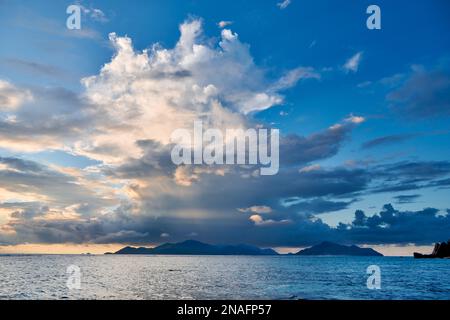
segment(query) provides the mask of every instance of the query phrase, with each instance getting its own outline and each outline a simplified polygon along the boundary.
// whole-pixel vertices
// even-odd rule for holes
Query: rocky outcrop
[[[434,247],[433,252],[430,254],[423,254],[415,252],[414,253],[414,258],[450,258],[450,239],[448,242],[436,243]]]

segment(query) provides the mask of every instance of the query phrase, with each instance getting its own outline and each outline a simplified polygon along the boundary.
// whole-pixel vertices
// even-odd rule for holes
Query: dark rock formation
[[[383,256],[382,254],[370,248],[362,248],[355,245],[349,246],[341,245],[331,242],[326,241],[319,244],[303,250],[299,251],[296,255],[333,255],[356,256]]]
[[[423,254],[415,252],[414,253],[414,258],[450,258],[450,239],[448,242],[436,243],[434,247],[433,252],[430,254]]]

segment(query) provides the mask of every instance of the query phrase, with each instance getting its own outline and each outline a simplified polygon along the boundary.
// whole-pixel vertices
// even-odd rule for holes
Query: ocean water
[[[85,255],[0,255],[0,299],[450,299],[450,259],[417,260],[407,257],[327,257],[283,256],[183,256]],[[368,290],[366,283],[369,276],[366,272],[369,265],[378,265],[381,271],[381,290]],[[67,268],[70,264],[78,266],[81,271],[81,289],[71,289],[67,288]]]

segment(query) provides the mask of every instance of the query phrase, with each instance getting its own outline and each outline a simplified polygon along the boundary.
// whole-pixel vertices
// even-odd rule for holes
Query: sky
[[[212,243],[243,243],[276,248],[281,252],[293,251],[325,240],[374,247],[389,255],[406,255],[450,238],[450,40],[450,5],[447,0],[385,1],[266,0],[262,1],[32,1],[0,0],[0,233],[0,253],[57,253],[102,252],[128,245],[154,245],[191,239]],[[275,176],[258,175],[257,166],[221,165],[175,165],[171,160],[171,133],[178,128],[191,128],[198,119],[208,128],[272,128],[280,130],[280,170]],[[81,7],[81,30],[68,30],[66,8],[73,3]],[[381,30],[368,30],[366,8],[373,3],[381,8]]]

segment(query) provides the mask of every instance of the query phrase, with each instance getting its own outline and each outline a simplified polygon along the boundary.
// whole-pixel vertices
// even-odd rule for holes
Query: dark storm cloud
[[[291,167],[283,168],[276,176],[252,177],[253,168],[233,167],[225,176],[199,172],[195,181],[188,187],[178,185],[172,181],[160,190],[153,189],[148,192],[137,187],[135,191],[140,194],[142,204],[141,211],[157,217],[142,218],[141,222],[131,225],[120,226],[119,230],[134,230],[142,234],[148,233],[148,237],[142,237],[142,241],[161,241],[159,237],[161,233],[169,233],[175,239],[181,240],[194,231],[201,239],[209,242],[230,241],[229,234],[239,234],[239,241],[265,245],[303,245],[310,244],[322,237],[333,240],[351,241],[347,233],[339,232],[320,221],[314,215],[346,209],[361,195],[377,192],[386,192],[425,188],[445,183],[445,179],[439,179],[449,174],[450,163],[443,161],[414,162],[402,162],[365,168],[352,169],[341,167],[301,172]],[[166,151],[154,142],[148,141],[143,144],[147,151],[147,161],[143,158],[117,170],[125,176],[148,176],[152,172],[162,173],[160,164]],[[250,215],[239,212],[238,208],[246,208],[263,204],[272,208],[272,213],[262,215],[264,220],[271,220],[275,223],[257,226],[248,219]],[[192,218],[189,212],[203,212],[208,214],[208,218],[196,217]],[[397,200],[405,202],[407,198],[398,196]],[[121,215],[127,216],[126,209]],[[302,234],[298,236],[298,230],[302,230]]]
[[[198,180],[188,188],[174,184],[170,184],[170,193],[165,189],[155,194],[144,195],[142,200],[146,205],[147,211],[170,210],[202,210],[209,211],[212,216],[222,213],[227,214],[234,212],[239,208],[245,208],[263,204],[278,208],[280,199],[295,197],[304,199],[324,197],[351,197],[367,188],[369,181],[369,175],[363,170],[351,170],[338,168],[321,172],[301,173],[294,169],[280,171],[278,175],[242,178],[242,170],[229,171],[225,176],[210,174],[199,174]],[[319,210],[320,203],[310,203],[310,209],[315,204]],[[324,207],[329,204],[330,211],[333,206],[329,203],[321,203]],[[345,204],[337,203],[335,208],[341,208]]]
[[[86,132],[92,128],[92,123],[98,118],[93,107],[83,98],[76,93],[65,88],[53,87],[49,88],[33,87],[26,87],[19,90],[31,93],[32,98],[25,102],[16,111],[14,115],[14,121],[10,121],[3,117],[0,120],[0,139],[7,141],[13,141],[19,145],[22,143],[26,145],[28,141],[38,147],[48,147],[54,144],[61,144],[68,138],[80,137],[80,132]],[[34,137],[31,142],[30,137]]]
[[[386,145],[396,144],[402,142],[409,140],[417,136],[416,134],[399,134],[397,135],[392,135],[380,137],[372,140],[370,140],[362,144],[362,148],[364,149],[368,149]]]
[[[69,242],[78,243],[86,242],[109,243],[113,242],[134,243],[143,243],[168,241],[160,237],[164,232],[171,235],[170,241],[183,240],[197,233],[199,240],[225,243],[244,242],[267,246],[311,244],[325,238],[330,239],[338,236],[333,229],[315,217],[311,213],[329,212],[347,207],[351,201],[333,201],[319,198],[331,196],[346,196],[365,189],[368,182],[367,174],[362,170],[351,170],[337,168],[318,172],[299,173],[296,169],[283,170],[279,175],[268,177],[255,177],[241,178],[245,171],[237,169],[224,176],[208,174],[201,174],[200,179],[188,188],[171,183],[158,191],[152,189],[150,193],[137,189],[141,196],[141,205],[125,203],[112,212],[92,219],[87,215],[81,220],[52,220],[34,219],[45,213],[42,204],[29,205],[15,209],[15,220],[8,224],[17,233],[13,238],[5,236],[0,241],[4,243],[26,242],[53,243]],[[62,190],[72,201],[78,192],[63,186],[66,178],[61,176],[62,182],[55,183],[54,178],[46,169],[36,167],[32,173],[35,180],[31,180],[27,175],[16,177],[12,180],[19,184],[26,183],[26,190],[42,189],[48,194],[52,194],[53,190]],[[146,169],[145,174],[159,170],[159,145],[152,142],[139,142],[147,152],[146,163],[136,162],[134,167],[121,168],[122,172],[133,176],[142,174],[136,168]],[[267,204],[273,207],[273,212],[264,218],[274,222],[258,226],[249,219],[250,215],[239,212],[238,208],[248,207],[261,204]],[[284,197],[313,198],[287,208],[280,205],[279,199]],[[192,217],[191,212],[208,212],[207,216]],[[26,165],[19,162],[15,167],[34,168],[31,164]]]
[[[61,206],[66,206],[83,203],[92,203],[94,208],[112,203],[109,200],[100,198],[87,188],[79,183],[76,178],[51,169],[45,166],[32,161],[11,157],[0,157],[0,163],[7,166],[4,168],[0,168],[0,188],[17,193],[32,194],[45,196],[49,202]],[[27,207],[28,210],[37,210],[46,204],[42,204],[39,206]]]
[[[447,186],[449,182],[447,177],[450,175],[450,162],[446,161],[413,161],[409,162],[405,161],[396,163],[377,166],[371,169],[371,171],[373,178],[376,182],[373,187],[367,192],[369,193],[398,192],[416,190],[433,187],[443,187]]]
[[[317,214],[327,213],[341,210],[346,209],[353,203],[357,200],[345,201],[332,201],[319,198],[316,198],[311,200],[298,202],[289,206],[289,209],[297,211],[300,213]]]
[[[450,174],[450,161],[413,161],[411,162],[402,162],[396,163],[389,165],[384,165],[384,172],[390,175],[404,177],[414,179],[414,178],[421,179],[427,179],[439,177]]]
[[[409,191],[418,190],[427,187],[426,185],[414,184],[407,184],[400,182],[401,183],[391,184],[383,184],[379,185],[368,193],[381,193],[398,192]]]
[[[350,123],[306,137],[291,136],[282,140],[280,154],[290,164],[282,168],[276,176],[253,176],[254,171],[258,170],[257,166],[209,166],[206,171],[204,166],[185,166],[187,178],[193,177],[193,183],[188,187],[175,183],[175,172],[177,168],[170,159],[171,145],[163,145],[155,141],[149,140],[138,141],[137,145],[143,150],[144,154],[140,159],[130,159],[124,164],[117,167],[105,167],[103,173],[114,178],[130,179],[137,178],[142,179],[160,177],[166,178],[166,186],[170,192],[165,189],[160,190],[154,185],[150,191],[133,184],[129,187],[140,195],[145,212],[156,213],[170,212],[176,210],[208,210],[211,215],[226,215],[238,209],[260,204],[263,198],[264,203],[273,207],[278,207],[281,198],[297,197],[309,201],[303,203],[304,209],[314,213],[341,210],[351,202],[340,200],[336,202],[318,199],[322,197],[351,197],[366,189],[371,176],[364,170],[340,168],[310,172],[299,172],[296,166],[333,155],[338,151],[340,145],[354,125]],[[215,174],[213,170],[226,170],[225,175]]]
[[[306,137],[295,135],[289,135],[280,139],[280,159],[281,165],[300,165],[334,156],[339,150],[342,144],[348,137],[354,125],[349,123],[347,123]]]
[[[369,244],[407,244],[426,245],[449,238],[450,222],[450,212],[442,212],[434,208],[428,208],[418,211],[398,211],[388,204],[377,214],[368,217],[362,210],[355,211],[355,218],[351,224],[341,224],[336,228],[331,227],[313,215],[303,214],[292,214],[286,223],[280,224],[255,225],[246,214],[237,214],[233,217],[213,219],[207,217],[194,219],[186,217],[163,216],[155,218],[129,215],[130,219],[120,219],[116,217],[108,220],[102,218],[94,220],[76,221],[68,221],[22,220],[11,223],[21,241],[53,243],[69,242],[76,243],[129,243],[142,244],[169,241],[160,237],[164,233],[170,234],[170,241],[179,241],[194,237],[199,240],[212,243],[236,243],[243,242],[263,246],[307,246],[326,240],[344,243]],[[15,241],[11,239],[0,239],[3,243]]]
[[[1,157],[0,155],[0,163],[6,165],[11,168],[16,169],[20,171],[31,172],[42,172],[43,170],[43,166],[35,162],[22,159],[13,157]]]
[[[284,224],[270,224],[263,226],[257,226],[249,219],[248,215],[236,213],[232,216],[211,219],[207,217],[201,218],[165,216],[157,217],[137,216],[127,212],[127,218],[116,216],[91,220],[76,221],[60,220],[22,219],[10,222],[9,226],[15,230],[16,234],[0,236],[0,243],[21,243],[25,242],[36,243],[130,243],[141,244],[167,241],[169,239],[162,239],[160,234],[167,233],[171,235],[170,241],[179,241],[194,237],[199,240],[212,243],[237,243],[242,242],[266,246],[310,244],[317,242],[324,238],[329,238],[337,232],[318,219],[313,219],[313,215],[293,215],[292,220]]]
[[[296,135],[292,135],[281,137],[280,144],[280,157],[281,167],[286,166],[300,166],[311,162],[333,157],[339,150],[341,145],[349,135],[354,126],[352,123],[348,123],[305,137]],[[130,159],[124,164],[119,167],[104,170],[109,175],[124,178],[150,177],[157,175],[172,175],[177,167],[172,162],[170,153],[173,147],[171,144],[163,145],[156,141],[152,140],[142,140],[135,143],[144,151],[144,155],[138,159]]]
[[[401,204],[409,203],[413,203],[421,196],[418,194],[415,194],[411,195],[399,195],[392,198],[396,199],[396,203]]]
[[[258,243],[264,239],[266,245],[272,244],[282,245],[285,240],[290,244],[295,244],[297,240],[293,237],[284,238],[287,229],[300,231],[312,242],[318,240],[332,229],[308,213],[338,210],[347,207],[350,201],[332,201],[319,198],[339,196],[346,197],[366,189],[369,178],[364,170],[351,170],[343,168],[300,173],[295,165],[334,156],[351,129],[351,124],[345,124],[308,137],[291,136],[283,147],[289,166],[282,169],[278,175],[270,177],[252,176],[255,167],[231,167],[224,176],[201,170],[197,172],[194,166],[189,170],[199,178],[189,187],[181,186],[174,182],[175,167],[170,158],[171,145],[163,145],[151,140],[136,141],[144,154],[140,159],[131,159],[119,167],[104,166],[102,172],[110,177],[125,179],[160,177],[165,184],[159,189],[157,185],[148,190],[133,184],[129,185],[139,196],[139,208],[132,204],[124,204],[106,215],[92,214],[103,205],[100,200],[88,210],[90,214],[83,214],[79,220],[36,219],[51,210],[42,203],[15,207],[14,218],[8,225],[17,233],[13,238],[2,238],[3,243],[43,242],[48,243],[72,242],[76,243],[87,242],[107,243],[112,242],[134,242],[141,243],[161,241],[161,234],[168,233],[181,240],[191,234],[198,234],[203,240],[211,242],[231,242],[230,235],[238,233],[245,236],[242,242]],[[91,204],[96,197],[90,190],[85,190],[71,177],[51,170],[35,163],[13,158],[4,158],[10,168],[14,166],[19,170],[0,170],[1,181],[11,190],[44,194],[59,203],[66,205],[83,202]],[[249,219],[249,215],[240,214],[237,209],[259,204],[263,200],[275,208],[268,220],[275,223],[267,223],[261,228]],[[286,197],[312,198],[289,210],[280,206],[279,199]],[[68,92],[51,91],[51,98],[73,101],[75,108],[80,100]],[[208,218],[197,217],[193,219],[191,213],[196,212],[208,212]],[[23,110],[22,118],[32,119],[33,110]],[[36,130],[39,126],[34,125],[30,127]],[[65,114],[70,110],[65,110],[60,113]],[[37,114],[35,121],[41,119]],[[280,224],[276,221],[287,221]]]
[[[450,178],[446,178],[448,179],[443,179],[434,181],[431,183],[431,187],[432,186],[443,188],[447,188],[450,187]]]
[[[366,243],[389,244],[393,243],[402,244],[414,243],[418,245],[423,244],[429,244],[438,241],[442,241],[450,238],[450,216],[449,211],[445,212],[441,212],[437,209],[433,208],[428,208],[418,211],[397,211],[392,205],[388,204],[383,207],[381,212],[371,216],[366,216],[364,212],[360,211],[356,211],[354,221],[349,225],[340,224],[339,231],[348,239],[357,243]]]
[[[17,219],[27,220],[32,219],[36,217],[42,216],[49,212],[49,207],[44,205],[45,206],[41,206],[38,204],[36,205],[28,206],[24,206],[24,208],[20,210],[15,211],[11,213],[11,217]]]
[[[400,212],[387,205],[379,214],[371,217],[360,211],[355,214],[355,220],[350,224],[341,224],[338,229],[330,227],[316,215],[344,209],[354,202],[357,195],[370,192],[372,183],[380,183],[393,187],[404,181],[417,181],[417,187],[442,184],[449,164],[445,162],[415,162],[397,163],[365,169],[334,168],[302,172],[292,168],[284,169],[276,176],[241,177],[247,168],[235,169],[224,176],[207,173],[198,173],[198,179],[189,187],[181,186],[169,179],[159,188],[135,189],[140,197],[139,204],[124,203],[115,210],[106,214],[92,216],[88,214],[82,216],[80,220],[50,220],[36,219],[51,210],[44,203],[14,204],[1,204],[13,209],[15,219],[8,224],[16,232],[15,236],[3,235],[0,241],[6,243],[40,242],[51,243],[71,242],[78,243],[86,242],[105,243],[117,242],[126,243],[149,243],[184,240],[195,234],[198,240],[216,243],[227,243],[244,242],[264,246],[306,246],[325,240],[353,243],[414,243],[423,244],[441,240],[450,229],[448,215],[435,209],[426,209],[416,212]],[[95,196],[73,183],[73,179],[33,163],[14,158],[2,158],[2,163],[15,170],[3,169],[0,173],[3,188],[13,187],[17,191],[40,191],[67,204],[82,199],[92,199],[86,202],[97,201]],[[148,154],[130,167],[122,167],[120,173],[132,176],[147,175],[151,172],[165,172],[165,167],[159,167],[159,162],[164,163],[165,149],[151,141],[140,141],[140,145]],[[249,219],[253,213],[242,213],[238,209],[258,205],[270,206],[273,210],[260,216],[269,223],[257,224]],[[282,206],[279,199],[288,199],[289,206]],[[397,200],[405,201],[407,195],[397,196]],[[169,238],[161,239],[163,233],[171,234]],[[93,206],[89,213],[100,208]],[[192,212],[198,212],[198,216],[193,217]]]
[[[387,96],[387,100],[391,102],[394,109],[407,117],[419,119],[424,118],[443,116],[450,116],[450,68],[446,67],[435,70],[426,70],[422,67],[416,67],[408,79],[398,88],[391,92]]]
[[[114,168],[105,168],[105,173],[110,176],[129,179],[132,178],[138,178],[158,176],[172,176],[176,168],[171,159],[171,152],[173,145],[165,145],[153,140],[140,140],[135,143],[143,150],[144,154],[140,159],[130,159],[124,164]]]

